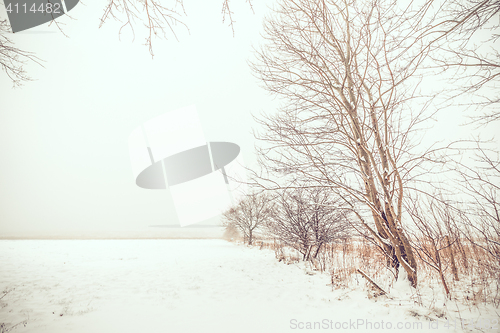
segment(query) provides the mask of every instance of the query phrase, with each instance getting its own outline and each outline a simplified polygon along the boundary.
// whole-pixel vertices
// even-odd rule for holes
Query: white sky
[[[70,13],[74,20],[63,18],[65,36],[54,26],[41,26],[10,36],[18,48],[35,52],[44,62],[45,68],[32,64],[26,66],[29,75],[35,79],[18,89],[12,89],[12,83],[3,72],[0,76],[0,235],[30,235],[73,234],[84,231],[143,230],[150,225],[177,224],[173,204],[167,191],[142,189],[136,186],[132,174],[128,149],[128,137],[131,131],[145,121],[165,112],[196,103],[207,141],[227,141],[239,144],[246,162],[253,160],[252,113],[273,110],[276,105],[251,74],[247,64],[252,44],[258,44],[262,18],[267,11],[265,1],[254,1],[255,16],[244,1],[231,1],[236,21],[234,39],[231,29],[221,22],[221,0],[185,0],[190,36],[178,26],[179,40],[154,40],[155,57],[153,61],[144,44],[144,30],[137,26],[135,42],[127,31],[119,41],[117,22],[110,21],[101,29],[97,29],[104,5],[87,1],[79,4]],[[455,125],[459,122],[455,111],[451,110],[441,118],[442,126],[435,129],[432,135],[458,134]],[[0,9],[0,17],[7,17],[3,5]]]

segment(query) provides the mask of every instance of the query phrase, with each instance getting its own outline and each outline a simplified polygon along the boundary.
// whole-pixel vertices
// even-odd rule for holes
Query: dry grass
[[[316,259],[312,259],[306,263],[311,270],[326,272],[331,276],[331,286],[335,289],[343,289],[352,287],[363,282],[370,297],[376,297],[380,295],[379,291],[363,279],[356,270],[360,269],[384,290],[390,290],[395,282],[395,271],[386,266],[386,260],[378,248],[362,238],[352,238],[329,244],[322,248]],[[440,251],[445,280],[450,290],[450,298],[471,307],[479,306],[481,304],[493,304],[497,309],[500,305],[500,264],[484,250],[467,242],[459,240],[451,246],[457,268],[459,280],[455,280],[452,272],[450,260],[450,251]],[[417,303],[428,306],[446,298],[439,273],[433,268],[417,256],[418,268],[418,285],[413,299]],[[297,251],[274,240],[258,240],[255,245],[273,250],[278,261],[288,264],[301,261],[301,255]],[[423,295],[429,301],[422,301]]]

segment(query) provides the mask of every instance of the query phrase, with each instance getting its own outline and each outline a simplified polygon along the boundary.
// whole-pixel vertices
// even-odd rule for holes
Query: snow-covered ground
[[[391,299],[383,297],[369,299],[361,286],[365,282],[360,278],[360,288],[331,290],[329,275],[309,272],[303,264],[287,265],[276,260],[273,252],[213,239],[199,240],[150,239],[146,240],[0,240],[0,326],[0,332],[115,332],[274,332],[325,331],[462,332],[453,328],[454,322],[447,317],[438,319],[432,313],[405,300],[405,287],[396,288]],[[462,317],[476,320],[498,320],[497,314],[493,311],[461,313]],[[480,330],[484,332],[499,332],[498,323],[496,329],[491,327]]]

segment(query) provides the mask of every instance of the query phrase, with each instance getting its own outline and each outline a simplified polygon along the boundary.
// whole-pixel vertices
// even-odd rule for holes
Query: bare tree
[[[329,191],[321,188],[315,188],[309,189],[300,188],[292,190],[286,190],[279,192],[273,215],[267,224],[266,229],[271,235],[282,243],[295,249],[301,253],[304,261],[312,258],[316,258],[323,245],[330,243],[341,238],[347,237],[349,232],[349,226],[346,215],[346,211],[342,209],[340,199],[333,200]]]
[[[266,225],[266,229],[270,235],[284,244],[293,248],[300,252],[303,256],[304,261],[313,245],[311,241],[306,199],[303,195],[303,191],[300,189],[292,193],[283,192],[280,195],[272,217]]]
[[[249,194],[242,199],[233,207],[223,213],[223,224],[227,227],[235,228],[242,233],[244,240],[248,245],[252,245],[255,232],[265,224],[272,214],[273,209],[273,205],[270,201],[268,196],[264,194]]]
[[[258,183],[267,188],[280,188],[290,180],[325,186],[340,195],[351,208],[371,240],[379,246],[397,272],[400,265],[405,270],[413,286],[417,284],[417,266],[411,244],[408,240],[403,219],[403,200],[410,191],[427,191],[418,184],[434,170],[430,163],[442,164],[450,158],[445,153],[448,147],[435,148],[418,146],[417,134],[438,109],[431,108],[435,95],[426,95],[420,92],[420,83],[425,75],[435,74],[435,56],[451,43],[449,39],[464,37],[463,31],[482,28],[482,18],[489,20],[498,4],[486,0],[471,8],[464,17],[446,2],[430,1],[412,1],[402,6],[393,1],[333,1],[292,0],[281,1],[264,27],[266,43],[258,52],[252,67],[268,91],[282,99],[283,105],[276,115],[264,115],[257,120],[265,130],[255,135],[264,143],[258,154],[265,173],[257,175]],[[482,16],[478,23],[474,15]],[[273,179],[279,173],[280,180]]]
[[[348,220],[349,214],[348,210],[343,209],[343,203],[339,198],[333,199],[332,194],[328,189],[320,188],[314,188],[309,190],[310,196],[308,207],[310,216],[310,228],[312,232],[313,239],[313,243],[316,248],[312,257],[316,258],[323,245],[349,237],[351,233],[351,229]]]
[[[271,179],[278,173],[284,179],[292,179],[327,187],[345,200],[373,242],[377,244],[397,271],[402,265],[413,287],[417,285],[417,263],[403,223],[403,197],[421,174],[430,171],[418,168],[426,161],[442,161],[438,149],[420,149],[412,137],[432,114],[427,109],[432,100],[429,96],[418,96],[418,88],[428,54],[433,50],[428,44],[435,39],[433,17],[428,19],[421,8],[400,8],[392,1],[367,1],[362,4],[349,1],[328,1],[293,0],[280,2],[271,18],[266,21],[264,37],[267,43],[257,52],[257,59],[253,64],[254,71],[271,93],[282,98],[283,104],[276,115],[262,116],[258,123],[265,129],[256,136],[265,144],[259,151],[260,161],[265,171],[258,176],[258,183],[267,188],[280,188],[285,181]]]

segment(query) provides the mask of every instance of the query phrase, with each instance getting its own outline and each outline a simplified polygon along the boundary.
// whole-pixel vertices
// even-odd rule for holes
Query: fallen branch
[[[15,289],[13,288],[9,290],[6,290],[2,292],[3,294],[0,298],[0,300],[4,297],[9,293]]]
[[[358,274],[359,273],[368,281],[377,289],[382,292],[382,295],[387,294],[384,290],[377,285],[374,281],[363,272],[359,269],[357,269]]]

